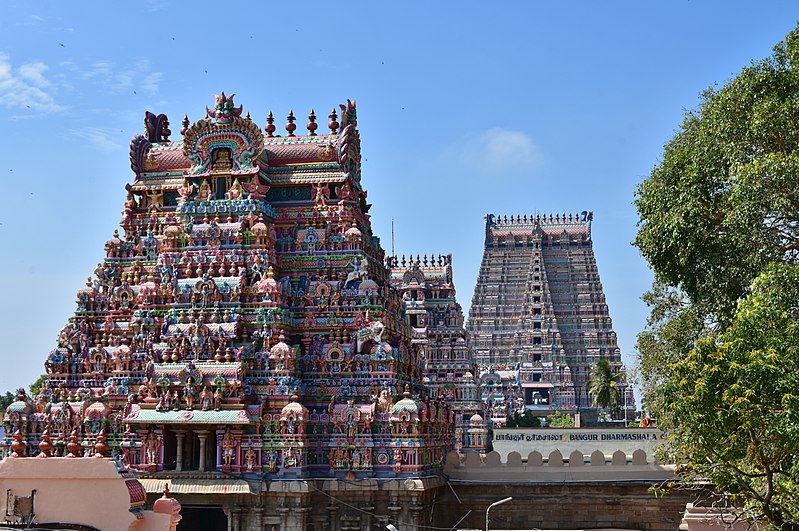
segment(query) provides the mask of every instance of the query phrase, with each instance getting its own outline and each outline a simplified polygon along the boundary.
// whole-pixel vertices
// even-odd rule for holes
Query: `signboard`
[[[559,450],[563,456],[567,457],[576,450],[588,455],[598,449],[608,456],[621,449],[630,457],[635,450],[642,449],[651,459],[654,447],[662,440],[662,431],[652,428],[626,428],[618,429],[596,428],[500,428],[494,430],[493,447],[502,457],[503,462],[510,452],[518,452],[525,459],[530,452],[537,451],[546,458],[552,451]]]

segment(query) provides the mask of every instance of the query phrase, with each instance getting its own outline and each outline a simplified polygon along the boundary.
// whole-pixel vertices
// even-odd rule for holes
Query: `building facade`
[[[592,212],[578,214],[519,216],[486,215],[484,252],[467,325],[480,369],[481,394],[492,419],[501,424],[513,412],[531,411],[539,417],[559,411],[573,413],[592,409],[587,391],[590,369],[600,359],[608,359],[616,370],[623,370],[621,356],[600,281],[593,250],[591,234]],[[635,411],[631,388],[625,387],[623,399],[628,410]]]

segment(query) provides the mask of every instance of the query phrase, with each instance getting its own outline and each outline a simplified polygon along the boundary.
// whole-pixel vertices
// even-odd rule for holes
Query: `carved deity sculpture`
[[[231,466],[235,459],[235,453],[236,443],[235,438],[232,432],[227,431],[223,437],[222,444],[222,453],[223,461],[225,466]]]
[[[244,195],[244,191],[241,185],[238,180],[239,179],[234,179],[233,183],[227,193],[228,199],[233,200],[238,200],[243,199]]]
[[[184,393],[183,398],[186,404],[186,409],[189,410],[193,409],[195,401],[197,398],[197,393],[195,389],[194,383],[194,379],[192,377],[188,377],[184,389]]]
[[[247,471],[253,471],[257,455],[253,448],[251,446],[247,451],[244,456],[245,458],[245,462]]]
[[[203,180],[200,185],[198,193],[195,197],[195,201],[209,201],[214,198],[212,196],[212,191],[210,186],[207,180]]]
[[[377,412],[382,413],[390,413],[392,409],[394,404],[388,389],[385,388],[380,391],[380,395],[378,399],[377,406]]]
[[[207,386],[205,386],[200,394],[200,399],[201,407],[203,411],[208,411],[211,407],[213,403],[213,395],[209,390]]]
[[[154,465],[158,463],[159,454],[160,446],[160,442],[158,437],[155,432],[151,431],[148,435],[145,444],[145,451],[146,463],[150,465]]]

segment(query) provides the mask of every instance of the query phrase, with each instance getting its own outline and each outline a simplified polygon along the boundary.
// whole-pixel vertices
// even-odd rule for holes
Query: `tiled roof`
[[[245,481],[240,479],[225,478],[213,479],[199,479],[174,477],[169,479],[140,479],[145,491],[151,494],[159,494],[163,492],[165,484],[169,484],[169,492],[172,494],[252,494],[249,484]]]
[[[151,409],[142,409],[134,407],[130,414],[124,420],[125,422],[144,423],[173,424],[183,423],[196,424],[249,424],[255,422],[244,410],[222,410],[218,411],[212,410],[207,411],[197,410],[159,411]]]

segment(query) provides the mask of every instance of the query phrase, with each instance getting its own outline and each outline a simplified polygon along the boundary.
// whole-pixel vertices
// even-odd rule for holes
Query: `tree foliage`
[[[698,109],[688,112],[673,139],[666,144],[661,161],[637,190],[635,203],[639,213],[639,231],[634,242],[655,271],[655,286],[643,297],[652,311],[645,330],[638,336],[638,382],[642,384],[645,404],[669,435],[667,450],[683,467],[685,478],[710,477],[724,495],[745,508],[746,517],[763,519],[775,528],[797,529],[797,445],[797,395],[796,323],[799,319],[796,268],[799,263],[799,27],[765,59],[752,63],[724,86],[703,92]]]
[[[692,303],[714,322],[725,323],[731,319],[737,300],[744,296],[753,279],[771,262],[796,262],[799,249],[799,81],[799,30],[794,30],[775,50],[772,56],[749,66],[722,88],[706,90],[698,109],[687,113],[680,130],[665,147],[661,162],[638,188],[635,202],[640,218],[635,244],[652,266],[660,283],[681,289]]]
[[[564,412],[558,412],[554,414],[547,417],[547,425],[550,427],[574,427],[574,418],[570,415]]]
[[[15,395],[10,392],[6,392],[4,395],[0,395],[0,422],[4,414],[9,405],[15,401]]]
[[[28,390],[31,397],[37,396],[40,392],[44,384],[47,379],[47,375],[42,375],[38,376],[40,377],[30,385]]]
[[[517,427],[541,427],[541,422],[539,418],[534,415],[531,411],[527,410],[522,415],[517,411],[508,417],[506,424],[506,427],[510,428]]]
[[[672,365],[673,375],[663,384],[664,412],[659,421],[668,434],[670,457],[685,465],[682,473],[689,479],[711,479],[751,519],[766,519],[779,529],[799,529],[799,265],[771,265],[754,283],[751,295],[741,302],[731,326],[717,337],[702,339],[684,359]]]
[[[592,367],[589,374],[588,393],[594,407],[600,407],[607,410],[612,409],[618,406],[620,402],[621,373],[614,369],[608,360],[601,359]]]

